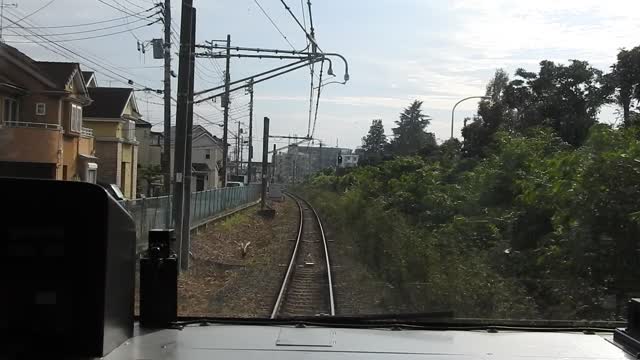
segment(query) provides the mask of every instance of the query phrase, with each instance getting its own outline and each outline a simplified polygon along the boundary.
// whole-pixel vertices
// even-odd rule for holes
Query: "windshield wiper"
[[[446,319],[454,319],[454,311],[440,311],[438,312],[406,313],[376,314],[372,314],[353,316],[344,316],[324,317],[321,319],[330,321],[343,322],[369,323],[380,322],[384,323],[395,322],[422,322],[435,319],[439,320]]]
[[[274,319],[262,318],[232,318],[220,317],[184,318],[172,324],[171,328],[176,328],[181,329],[186,326],[191,325],[199,325],[203,326],[217,324],[242,325],[270,325],[275,326],[280,325],[313,326],[348,327],[390,327],[400,324],[414,325],[423,324],[428,324],[434,321],[440,321],[454,318],[454,313],[451,311],[442,311],[440,312],[408,313],[394,314],[376,314],[353,316],[325,316],[321,315],[317,316],[291,317]]]

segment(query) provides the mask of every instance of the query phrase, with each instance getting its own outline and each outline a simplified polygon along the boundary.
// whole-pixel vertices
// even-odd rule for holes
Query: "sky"
[[[541,59],[566,62],[570,59],[586,60],[599,69],[608,70],[620,48],[631,48],[640,44],[640,1],[546,0],[527,1],[479,0],[420,1],[415,0],[312,0],[312,13],[317,42],[323,51],[342,54],[348,60],[350,80],[346,85],[330,84],[322,88],[314,136],[329,146],[358,147],[373,119],[382,119],[388,135],[399,113],[415,99],[423,101],[423,109],[432,119],[428,128],[441,142],[449,137],[452,107],[460,99],[484,94],[487,83],[498,67],[512,74],[519,67],[536,72]],[[132,79],[137,87],[162,88],[162,60],[153,59],[149,48],[145,55],[138,51],[137,42],[162,37],[162,23],[139,28],[144,22],[132,22],[134,17],[85,27],[55,27],[109,20],[128,16],[114,7],[136,14],[154,6],[153,0],[3,0],[19,4],[17,8],[5,8],[5,16],[15,21],[51,2],[43,9],[19,23],[23,26],[49,26],[31,30],[44,34],[57,34],[111,27],[101,31],[47,37],[54,41],[120,32],[107,37],[60,42],[66,49],[58,48],[39,39],[15,36],[25,31],[4,20],[5,41],[38,60],[81,62],[82,69],[95,70],[100,86],[126,86],[123,79]],[[193,0],[197,11],[197,42],[224,39],[230,33],[233,46],[291,49],[287,39],[297,50],[307,47],[304,34],[279,0]],[[310,68],[304,68],[255,86],[254,126],[256,157],[260,152],[263,116],[271,118],[271,134],[305,136],[309,127]],[[225,61],[200,58],[196,61],[195,91],[221,85]],[[231,80],[249,76],[287,63],[281,60],[231,59]],[[138,105],[145,119],[155,125],[154,130],[162,131],[162,95],[136,92]],[[220,137],[222,115],[219,101],[197,104],[195,121]],[[243,90],[232,94],[231,129],[248,126],[248,97]],[[457,107],[455,114],[455,136],[459,136],[463,120],[475,112],[477,100],[468,100]],[[307,1],[285,0],[298,19],[308,25]],[[323,81],[341,80],[344,73],[343,63],[337,59],[333,61],[336,77],[332,80],[325,72]],[[602,109],[601,122],[617,122],[616,108]],[[181,2],[172,0],[174,29],[179,30]],[[279,32],[261,10],[259,4],[278,27]],[[177,56],[173,56],[173,68],[178,73]],[[278,140],[279,145],[286,146],[287,140]],[[79,58],[72,53],[81,54],[89,60]]]

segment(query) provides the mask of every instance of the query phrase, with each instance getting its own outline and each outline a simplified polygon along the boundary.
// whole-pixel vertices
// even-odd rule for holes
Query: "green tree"
[[[465,155],[471,157],[485,157],[487,148],[493,141],[493,136],[499,129],[504,128],[509,129],[513,127],[512,120],[513,111],[504,100],[505,92],[509,84],[509,76],[504,70],[498,69],[487,86],[485,95],[491,98],[488,100],[482,100],[479,105],[477,114],[469,124],[465,123],[462,133],[465,140],[463,151]]]
[[[628,126],[632,124],[633,114],[631,110],[633,101],[640,101],[640,45],[630,50],[622,49],[617,56],[617,62],[611,68],[611,73],[607,74],[607,84],[614,93],[614,102],[622,108],[624,125]]]
[[[431,118],[427,115],[422,113],[422,101],[416,100],[400,114],[400,118],[396,121],[397,127],[392,129],[395,137],[391,143],[391,147],[394,155],[409,155],[418,153],[425,149],[433,148],[433,146],[437,146],[435,136],[431,133],[425,132],[425,127],[429,125]]]
[[[385,150],[388,145],[386,136],[384,133],[384,127],[380,119],[373,120],[368,133],[365,137],[362,138],[363,143],[362,148],[364,151],[364,163],[374,164],[378,162],[382,159]]]
[[[146,166],[139,168],[138,173],[138,177],[139,181],[144,181],[147,191],[146,195],[151,197],[152,184],[156,182],[161,181],[163,176],[161,166],[157,165],[149,165],[151,166]]]
[[[551,61],[545,60],[540,63],[540,69],[537,75],[519,68],[516,72],[517,79],[510,82],[505,92],[505,99],[510,108],[517,110],[514,127],[520,130],[535,126],[549,126],[556,130],[562,139],[571,145],[578,146],[582,144],[586,138],[590,127],[597,122],[597,116],[602,105],[608,102],[609,91],[604,81],[602,71],[592,67],[585,61],[571,60],[569,65],[556,64]]]

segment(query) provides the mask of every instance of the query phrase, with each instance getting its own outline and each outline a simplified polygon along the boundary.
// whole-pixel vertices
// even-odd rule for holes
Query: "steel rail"
[[[295,201],[298,206],[300,215],[299,222],[298,232],[295,245],[291,257],[286,273],[284,278],[277,298],[270,317],[271,319],[275,319],[279,311],[285,296],[288,284],[295,265],[298,249],[301,241],[303,229],[304,218],[304,214],[302,206],[299,201],[299,200],[289,194],[288,195]]]
[[[276,319],[284,301],[295,264],[300,243],[303,235],[304,221],[304,212],[301,202],[305,203],[313,213],[320,230],[327,269],[328,291],[329,295],[330,315],[335,317],[335,304],[333,290],[333,286],[330,263],[326,238],[323,226],[319,216],[315,209],[311,206],[309,202],[290,193],[285,192],[285,194],[292,198],[298,206],[300,214],[298,233],[296,241],[289,265],[283,281],[277,298],[271,314],[271,319]]]

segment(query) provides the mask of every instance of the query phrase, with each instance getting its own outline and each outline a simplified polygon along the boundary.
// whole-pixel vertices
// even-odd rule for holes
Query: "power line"
[[[108,6],[116,10],[126,14],[133,17],[138,17],[135,13],[131,13],[127,11],[117,7],[103,0],[96,0],[103,4]],[[114,0],[114,2],[122,7],[123,7],[122,5],[118,3]]]
[[[51,5],[55,0],[50,0],[49,2],[32,12],[26,15],[17,21],[18,22],[20,22],[36,14],[47,7]]]
[[[62,36],[78,34],[94,32],[101,31],[118,27],[122,27],[124,25],[120,24],[110,26],[101,28],[93,29],[78,31],[71,32],[61,33],[46,34],[45,36]],[[136,20],[131,23],[134,23],[144,21],[143,19],[136,19]],[[150,17],[157,14],[159,13],[155,13],[150,16]],[[14,36],[23,36],[21,35],[11,35]],[[146,25],[150,25],[152,23],[150,23]]]
[[[33,31],[28,29],[24,29],[29,33],[46,41],[41,42],[33,42],[39,44],[50,44],[54,46],[56,50],[52,50],[48,47],[42,46],[55,53],[73,61],[77,61],[79,59],[72,59],[67,55],[62,54],[56,49],[61,49],[61,51],[72,54],[78,58],[82,59],[92,64],[108,73],[115,75],[116,77],[111,76],[103,73],[106,77],[113,79],[117,81],[122,81],[115,78],[124,79],[123,83],[130,85],[134,82],[130,79],[114,71],[103,65],[97,61],[95,61],[87,56],[92,56],[86,51],[78,50],[74,51],[72,48],[64,46]],[[22,26],[11,19],[5,16],[5,18],[11,22],[19,27],[23,27]],[[80,54],[77,52],[83,52],[87,54],[86,56]],[[149,87],[142,84],[137,84],[145,87]]]
[[[55,41],[57,42],[66,42],[93,39],[106,37],[124,33],[128,32],[145,27],[150,26],[160,21],[161,20],[157,20],[148,24],[142,25],[133,29],[129,29],[121,31],[111,33],[92,36],[79,38],[67,39],[61,39]],[[6,41],[9,43],[39,43],[39,41]],[[24,37],[36,37],[43,38],[46,36],[40,35],[35,36],[33,35],[21,35]],[[45,38],[46,42],[50,41]]]
[[[125,2],[130,4],[139,8],[142,8],[143,10],[144,7],[129,0],[124,0]],[[115,0],[114,1],[115,3]]]
[[[47,29],[62,28],[79,27],[90,26],[94,25],[122,20],[132,16],[125,16],[123,17],[115,18],[107,20],[85,23],[70,25],[43,26],[27,26],[22,28],[29,29]],[[141,15],[145,13],[154,9],[155,7],[146,10],[136,14]],[[19,26],[8,26],[4,29],[17,28]],[[25,19],[23,18],[22,20],[16,21],[17,23]]]

